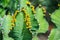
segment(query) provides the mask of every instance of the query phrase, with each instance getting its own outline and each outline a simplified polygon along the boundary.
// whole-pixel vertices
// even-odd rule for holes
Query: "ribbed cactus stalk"
[[[3,40],[14,40],[8,36],[9,33],[12,28],[12,23],[13,25],[12,20],[12,16],[11,15],[7,15],[6,17],[6,14],[3,18],[2,23],[3,24],[2,27],[3,31],[2,29],[3,36]],[[8,20],[7,21],[7,19],[8,19]]]
[[[56,10],[51,16],[52,21],[56,24],[57,28],[59,29],[60,18],[59,20],[60,16],[59,17],[60,14],[60,8]]]
[[[36,10],[37,14],[36,12],[35,17],[36,18],[39,24],[39,30],[36,31],[39,33],[44,33],[48,30],[48,26],[49,26],[47,21],[46,21],[44,17],[45,15],[43,13],[42,8],[37,7]]]
[[[60,9],[60,8],[56,10],[51,16],[52,22],[54,22],[56,24],[57,28],[58,29],[54,28],[56,29],[52,29],[51,34],[50,32],[49,40],[60,40],[60,37],[59,39],[60,35],[59,37],[60,33],[60,29],[59,25],[60,21],[59,22],[60,18],[59,20],[60,16],[59,17],[60,11],[59,13]]]
[[[17,15],[19,16],[16,16],[16,21],[15,26],[13,31],[15,36],[16,36],[15,40],[22,40],[23,36],[22,37],[22,33],[24,26],[24,17],[22,12],[19,12]]]
[[[60,30],[56,29],[52,29],[51,34],[50,32],[49,39],[47,40],[60,40],[59,36],[60,38]]]
[[[31,34],[28,29],[26,28],[28,26],[26,25],[25,18],[30,15],[26,15],[26,13],[25,12],[23,12],[23,9],[21,9],[21,11],[19,10],[15,12],[15,14],[13,16],[15,21],[16,20],[15,25],[13,31],[14,38],[15,40],[25,40],[26,39],[26,40],[31,40]],[[24,0],[21,0],[22,2],[26,2]],[[26,36],[30,36],[30,37],[26,37]],[[28,23],[27,24],[30,26]],[[25,3],[26,6],[26,3]],[[22,4],[22,3],[21,3]],[[23,5],[22,5],[23,6]],[[23,8],[23,7],[22,7]],[[25,11],[25,10],[24,10]]]

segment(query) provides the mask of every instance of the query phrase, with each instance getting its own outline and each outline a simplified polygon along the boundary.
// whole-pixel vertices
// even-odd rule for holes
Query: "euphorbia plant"
[[[49,31],[50,33],[48,37],[48,40],[60,40],[60,35],[59,37],[60,32],[59,34],[60,30],[59,32],[60,28],[59,26],[60,26],[59,22],[60,24],[60,18],[59,20],[60,16],[59,17],[60,13],[60,3],[59,5],[60,1],[58,0],[53,1],[51,0],[42,0],[44,1],[40,0],[35,1],[37,0],[34,1],[34,0],[33,1],[29,0],[1,0],[0,3],[0,32],[1,36],[0,34],[0,40],[2,39],[5,40],[39,40],[37,36],[39,33],[42,34],[46,34],[47,32],[47,35]],[[54,2],[53,3],[53,4],[50,3]]]

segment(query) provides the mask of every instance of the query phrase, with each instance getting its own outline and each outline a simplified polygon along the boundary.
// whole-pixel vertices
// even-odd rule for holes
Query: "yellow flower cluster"
[[[15,25],[14,23],[16,22],[16,16],[19,11],[17,9],[12,17],[14,19],[10,22],[12,22],[12,27],[16,26]],[[9,29],[12,30],[12,28]]]
[[[27,27],[25,28],[31,28],[30,16],[29,15],[23,7],[22,11],[23,11],[25,15],[25,19],[26,25]]]
[[[37,13],[35,11],[35,7],[32,5],[31,4],[28,0],[27,2],[25,3],[31,7],[34,14]]]
[[[31,7],[34,14],[36,13],[35,10],[35,8],[32,4]]]

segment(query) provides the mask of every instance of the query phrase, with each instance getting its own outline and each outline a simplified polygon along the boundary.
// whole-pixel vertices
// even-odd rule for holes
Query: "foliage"
[[[60,40],[60,26],[59,28],[60,24],[60,0],[0,0],[0,40],[2,39],[5,40],[39,40],[38,36],[36,36],[40,33],[43,33],[44,34],[48,32],[50,32],[49,37],[48,35],[48,40]],[[56,28],[52,28],[52,30],[50,30],[51,28],[50,29],[51,24],[55,27],[56,24]],[[55,25],[53,25],[54,22]]]

